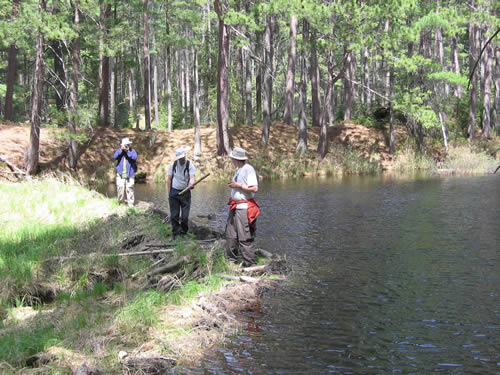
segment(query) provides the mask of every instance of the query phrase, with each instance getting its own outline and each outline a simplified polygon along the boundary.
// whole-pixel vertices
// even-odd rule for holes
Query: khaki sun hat
[[[235,147],[232,151],[230,155],[231,158],[239,160],[247,160],[246,152],[243,148],[237,147]]]

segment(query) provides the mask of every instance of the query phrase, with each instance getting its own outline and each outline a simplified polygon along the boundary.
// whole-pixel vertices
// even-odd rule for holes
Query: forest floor
[[[82,144],[78,173],[79,177],[87,182],[112,181],[114,176],[112,154],[119,146],[121,137],[129,137],[139,155],[139,172],[144,172],[148,181],[153,180],[156,173],[174,160],[175,149],[182,146],[189,146],[191,150],[187,157],[191,157],[194,146],[194,138],[193,129],[179,129],[170,133],[165,130],[116,129],[107,127],[96,127],[85,131],[86,141]],[[367,127],[350,122],[346,122],[329,128],[330,150],[341,148],[355,152],[361,157],[378,165],[380,169],[391,169],[393,158],[389,153],[388,142],[388,129],[384,127]],[[257,158],[264,167],[276,158],[283,159],[296,157],[297,138],[298,130],[296,126],[275,122],[271,127],[268,147],[261,145],[261,128],[257,126],[236,126],[230,127],[233,146],[239,146],[246,149],[251,162]],[[40,138],[40,172],[67,171],[66,144],[64,140],[64,130],[56,128],[42,128]],[[30,135],[30,127],[17,124],[0,124],[0,154],[17,167],[23,168],[24,152],[29,143]],[[201,131],[201,144],[202,154],[199,160],[201,173],[213,172],[228,162],[216,156],[216,130],[214,126],[202,126]],[[306,157],[315,160],[319,133],[319,128],[308,129],[308,147],[310,151]],[[403,142],[407,136],[404,128],[397,128],[396,133],[397,141]]]

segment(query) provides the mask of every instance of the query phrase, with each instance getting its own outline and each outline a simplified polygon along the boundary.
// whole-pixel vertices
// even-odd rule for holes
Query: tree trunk
[[[111,4],[104,4],[103,0],[101,0],[100,5],[101,17],[100,21],[101,23],[101,28],[99,46],[99,62],[100,60],[99,69],[99,124],[103,126],[109,126],[109,92],[110,86],[109,63],[109,56],[104,56],[104,46],[108,31],[107,24],[111,11]]]
[[[245,86],[244,81],[245,83],[244,75],[243,70],[244,72],[243,63],[243,49],[240,47],[236,47],[236,71],[237,91],[239,95],[239,107],[236,114],[236,124],[243,124],[245,120]]]
[[[144,28],[143,41],[144,77],[144,106],[145,110],[144,114],[145,120],[145,129],[150,131],[151,127],[151,107],[150,109],[151,98],[150,81],[151,83],[150,70],[150,64],[149,41],[149,28],[148,5],[148,0],[143,0],[143,18]]]
[[[128,81],[129,99],[129,107],[133,114],[133,119],[136,119],[137,116],[136,111],[136,92],[135,85],[137,84],[134,79],[135,75],[134,68],[130,66],[129,73]]]
[[[189,51],[187,48],[183,50],[184,62],[184,70],[185,84],[186,90],[185,88],[186,102],[186,111],[190,112],[191,110],[191,77],[190,60],[189,55]],[[186,30],[186,35],[189,40],[189,35],[187,31]]]
[[[460,71],[459,58],[457,46],[457,41],[456,37],[452,37],[451,41],[451,45],[452,67],[452,71],[456,74],[460,74]],[[455,88],[454,92],[456,97],[461,98],[462,96],[462,87],[458,84]]]
[[[333,86],[335,83],[333,76],[333,65],[332,58],[333,60],[332,52],[330,52],[327,58],[328,74],[328,84],[326,90],[325,101],[325,105],[322,111],[321,116],[321,127],[320,134],[317,151],[317,155],[319,159],[323,159],[326,155],[328,151],[328,123],[327,119],[330,108],[332,101]]]
[[[443,72],[448,70],[447,69],[445,64],[444,51],[442,28],[437,26],[435,36],[435,54]],[[444,92],[445,96],[449,96],[449,86],[448,82],[444,82]],[[440,12],[440,0],[437,0],[436,5],[436,13],[439,14]]]
[[[193,101],[194,123],[194,155],[197,156],[201,155],[201,139],[200,122],[199,99],[198,73],[198,58],[197,51],[193,48],[193,77],[194,75],[193,84]]]
[[[311,73],[312,113],[312,127],[319,127],[320,125],[321,108],[320,89],[320,73],[318,64],[316,44],[316,31],[312,30],[310,33],[311,53],[311,67],[310,65]]]
[[[390,69],[389,65],[388,60],[389,59],[385,58],[385,71],[384,88],[386,98],[390,98],[390,89],[391,91],[390,84]],[[389,31],[391,27],[391,22],[389,18],[387,18],[384,25],[384,34],[387,35],[389,34]],[[390,101],[385,104],[390,105]]]
[[[5,112],[4,117],[6,121],[13,121],[13,100],[14,84],[16,72],[17,47],[15,43],[12,43],[9,48],[8,60],[7,77],[7,85],[5,101]],[[20,0],[13,0],[12,13],[11,19],[13,19],[17,16],[19,5]]]
[[[40,128],[41,107],[44,78],[44,35],[41,29],[39,31],[36,40],[36,53],[33,78],[33,89],[31,103],[31,123],[30,142],[25,159],[26,173],[33,176],[37,171],[39,160]],[[39,12],[41,18],[46,9],[46,0],[39,0]]]
[[[158,84],[158,57],[157,59],[158,54],[154,54],[152,58],[153,78],[153,99],[155,123],[155,127],[158,128],[159,126],[159,102],[158,93],[159,89]],[[153,50],[156,51],[156,46],[155,33],[152,27],[152,34]]]
[[[210,1],[207,1],[207,8],[206,12],[208,16],[209,15],[207,18],[207,35],[211,35],[211,20],[210,13],[211,15],[210,5]],[[209,52],[208,57],[208,70],[211,71],[212,69],[212,62],[211,55]]]
[[[490,42],[484,51],[486,58],[484,82],[483,111],[482,132],[482,136],[487,139],[491,138],[490,132],[491,122],[490,124],[491,95],[491,91],[493,68],[493,48]]]
[[[351,120],[352,107],[353,99],[353,84],[352,82],[353,78],[352,74],[353,74],[352,64],[353,52],[348,50],[349,46],[346,46],[344,52],[347,56],[346,61],[346,72],[344,80],[344,120]]]
[[[116,57],[112,56],[110,59],[110,120],[110,124],[112,128],[117,128],[116,117],[116,79],[117,81],[116,72]]]
[[[272,102],[272,65],[273,61],[272,46],[272,33],[273,27],[272,16],[268,16],[266,19],[266,24],[264,36],[264,85],[263,122],[261,141],[262,145],[267,145],[269,140],[269,135],[271,122]]]
[[[262,70],[263,72],[262,66],[262,62],[256,65],[255,85],[256,91],[256,114],[259,121],[262,117]],[[256,34],[256,50],[262,61],[263,61],[262,40],[262,33],[258,31]]]
[[[298,137],[297,152],[301,153],[305,153],[307,150],[307,119],[306,115],[307,97],[307,71],[306,60],[304,51],[302,51],[300,60],[301,64],[300,94],[299,99],[299,108]],[[303,37],[306,41],[307,25],[305,19],[303,22]]]
[[[173,128],[172,123],[172,93],[171,70],[171,48],[169,43],[167,42],[166,48],[165,71],[166,78],[167,100],[167,109],[168,113],[167,118],[168,128],[168,132],[172,132]],[[166,32],[167,40],[170,35],[169,21],[168,12],[169,11],[168,6],[168,2],[167,4],[165,12],[166,28]]]
[[[469,141],[473,140],[475,136],[476,107],[477,105],[477,88],[478,84],[477,79],[477,72],[475,71],[471,78],[470,103],[469,107],[468,126],[468,137]],[[476,59],[479,55],[477,46],[479,41],[478,38],[478,27],[472,23],[472,20],[469,25],[469,77],[472,72]]]
[[[369,52],[367,46],[363,49],[361,62],[362,66],[362,101],[366,106],[370,106],[371,102],[371,93],[370,89],[371,83],[371,74],[369,62]]]
[[[79,21],[80,17],[79,4],[79,0],[74,0],[74,26],[77,36],[73,41],[72,58],[71,84],[70,101],[70,110],[69,129],[70,133],[75,134],[77,127],[78,87],[78,80],[80,72],[80,30]],[[71,137],[69,141],[68,158],[70,168],[76,169],[78,158],[78,142]]]
[[[245,55],[245,59],[246,81],[245,87],[246,97],[246,124],[250,125],[253,124],[253,116],[252,93],[252,61],[250,57],[250,53],[246,52]]]
[[[393,96],[394,98],[394,68],[392,65],[389,69],[389,85],[390,89],[389,93],[390,119],[390,126],[389,135],[390,139],[389,148],[389,152],[391,155],[395,155],[395,133],[394,122],[395,118],[394,111]]]
[[[439,117],[442,129],[444,143],[446,152],[448,153],[448,131],[447,126],[445,120],[445,115],[444,111],[440,110],[439,113]]]
[[[286,89],[285,93],[286,99],[285,104],[284,119],[283,121],[288,124],[293,124],[293,108],[294,100],[295,84],[294,80],[295,75],[296,55],[296,43],[298,23],[298,19],[296,15],[292,13],[290,21],[289,46],[288,59],[288,66],[286,80]]]
[[[229,27],[223,22],[223,11],[219,0],[215,0],[213,5],[218,16],[219,25],[218,36],[218,65],[217,88],[217,129],[216,133],[217,145],[217,153],[219,156],[231,153],[228,127],[229,115],[229,78],[228,74],[229,62]],[[227,7],[227,2],[224,0],[222,6]]]
[[[495,50],[495,76],[494,80],[495,84],[495,93],[493,109],[492,114],[492,124],[494,135],[498,135],[499,114],[500,110],[500,46],[497,46]]]
[[[56,107],[58,111],[62,111],[66,109],[66,105],[65,100],[66,95],[64,86],[66,82],[66,75],[63,62],[63,57],[62,40],[54,40],[51,44],[53,54],[54,62],[54,70],[56,77],[54,84],[55,92],[55,99]],[[57,125],[61,126],[64,124],[59,124]]]

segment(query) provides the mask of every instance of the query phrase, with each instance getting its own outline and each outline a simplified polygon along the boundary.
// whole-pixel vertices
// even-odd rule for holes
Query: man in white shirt
[[[177,236],[187,234],[188,228],[188,223],[191,201],[191,192],[195,179],[195,166],[186,159],[185,151],[182,147],[176,150],[176,160],[170,165],[167,173],[168,177],[167,181],[169,192],[169,202],[171,217],[172,231],[174,240]],[[180,196],[179,193],[186,188],[190,188]]]
[[[231,198],[228,203],[231,206],[228,217],[225,234],[226,238],[226,254],[232,262],[242,262],[244,267],[252,266],[256,264],[256,256],[254,246],[256,217],[261,213],[257,204],[254,198],[255,194],[258,190],[258,180],[254,168],[247,161],[246,151],[239,147],[235,147],[230,155],[233,165],[238,168],[232,180],[229,184],[231,188]]]

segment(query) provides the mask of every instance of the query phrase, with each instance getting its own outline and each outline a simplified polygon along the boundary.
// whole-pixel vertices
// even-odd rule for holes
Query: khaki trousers
[[[225,233],[226,239],[226,255],[232,260],[238,262],[243,261],[244,266],[256,265],[256,257],[254,245],[255,234],[249,227],[247,209],[236,209],[229,212]]]
[[[117,197],[120,202],[126,202],[129,207],[133,207],[135,199],[134,189],[135,177],[129,178],[122,178],[118,173],[116,179],[117,193]]]

